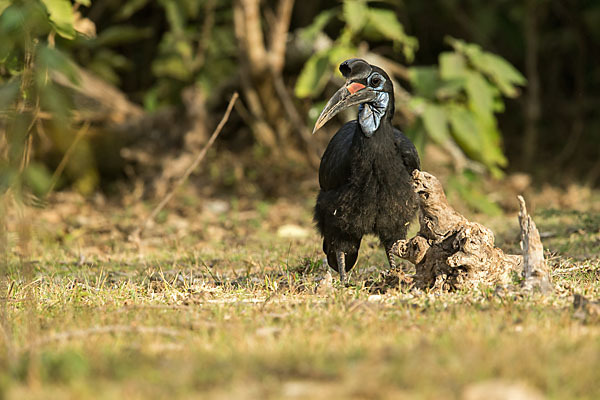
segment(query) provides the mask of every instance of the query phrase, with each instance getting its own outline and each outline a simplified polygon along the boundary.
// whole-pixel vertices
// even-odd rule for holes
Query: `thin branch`
[[[270,38],[270,63],[272,71],[277,74],[281,73],[284,65],[287,40],[292,11],[294,4],[294,0],[280,0],[277,12],[276,23],[272,30]]]
[[[308,159],[313,167],[318,167],[319,161],[317,149],[314,141],[311,140],[311,135],[302,118],[299,114],[287,90],[280,74],[273,73],[273,83],[279,98],[289,119],[290,119],[294,128],[298,133],[300,137],[304,142],[307,148]]]
[[[204,10],[205,14],[201,34],[201,38],[198,44],[198,48],[195,63],[195,68],[200,68],[204,65],[206,58],[206,53],[207,49],[212,37],[212,32],[214,25],[215,20],[215,16],[216,0],[208,0],[205,5]]]
[[[538,60],[539,47],[538,42],[538,6],[536,0],[528,0],[526,4],[526,13],[524,21],[524,26],[526,50],[525,58],[528,83],[528,88],[526,96],[525,119],[525,131],[523,143],[522,164],[527,168],[532,165],[536,150],[539,133],[538,128],[541,113],[540,88],[540,82]]]
[[[261,24],[259,0],[238,0],[241,5],[241,10],[243,14],[244,23],[243,27],[245,32],[243,38],[246,53],[249,60],[249,66],[253,75],[258,76],[262,75],[267,70],[267,60],[263,34]]]
[[[208,141],[192,163],[186,170],[182,176],[176,181],[170,192],[168,192],[159,204],[154,209],[151,213],[135,231],[131,235],[130,240],[138,241],[143,231],[173,197],[176,191],[188,178],[204,158],[206,155],[208,150],[212,145],[228,120],[233,107],[239,96],[236,91],[232,96],[224,115]]]
[[[572,268],[560,269],[556,269],[552,271],[552,276],[556,276],[558,275],[572,273],[570,272],[585,270],[594,271],[598,270],[599,266],[598,265],[594,266],[588,265],[579,265],[581,266],[570,267]]]
[[[46,196],[52,192],[69,160],[73,152],[77,145],[80,141],[87,133],[91,124],[87,121],[83,126],[77,133],[75,138],[63,156],[63,157],[56,169],[51,178],[50,185],[46,193]]]
[[[110,325],[106,326],[102,326],[85,329],[66,331],[53,334],[40,338],[31,344],[30,347],[36,347],[55,342],[66,341],[75,339],[84,338],[94,335],[123,333],[146,334],[151,334],[174,337],[179,337],[183,335],[182,331],[162,326],[138,326],[116,325]]]

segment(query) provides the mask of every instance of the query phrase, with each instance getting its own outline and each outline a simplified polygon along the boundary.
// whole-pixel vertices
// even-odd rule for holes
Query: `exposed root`
[[[539,288],[546,291],[551,288],[550,279],[543,256],[543,248],[535,225],[527,213],[522,200],[522,216],[520,216],[524,257],[517,255],[508,255],[494,245],[495,238],[492,231],[479,223],[469,221],[449,205],[442,186],[436,177],[426,172],[415,170],[413,174],[415,191],[418,195],[421,212],[419,220],[420,230],[416,236],[410,239],[397,241],[393,249],[395,254],[415,264],[416,270],[414,277],[415,287],[425,289],[453,290],[481,285],[493,286],[509,284],[516,272],[522,276],[525,288]],[[528,269],[523,268],[524,258]]]

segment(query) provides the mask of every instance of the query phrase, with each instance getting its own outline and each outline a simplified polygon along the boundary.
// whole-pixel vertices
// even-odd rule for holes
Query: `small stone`
[[[257,336],[262,337],[278,337],[281,331],[281,328],[273,326],[266,326],[264,327],[258,328],[255,333]]]
[[[322,295],[331,293],[333,290],[333,279],[332,275],[329,270],[328,270],[324,277],[320,280],[318,284],[316,289],[316,293]]]
[[[542,400],[546,397],[539,391],[522,382],[513,382],[501,380],[490,380],[468,385],[465,389],[461,398],[464,400]]]
[[[213,200],[205,201],[204,208],[211,213],[216,214],[223,214],[229,211],[230,207],[229,203],[223,200],[215,199]]]
[[[295,239],[299,239],[307,237],[309,234],[309,230],[305,228],[298,225],[292,224],[286,224],[281,226],[280,226],[277,232],[277,235],[282,238]]]

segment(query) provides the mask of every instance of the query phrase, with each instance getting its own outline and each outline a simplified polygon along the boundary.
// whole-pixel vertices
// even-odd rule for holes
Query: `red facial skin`
[[[354,82],[347,86],[346,85],[346,89],[352,94],[353,94],[360,90],[365,88],[366,86],[362,84],[357,82]]]

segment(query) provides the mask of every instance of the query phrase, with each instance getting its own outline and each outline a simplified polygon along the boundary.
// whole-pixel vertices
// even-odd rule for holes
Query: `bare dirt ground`
[[[8,232],[4,262],[8,267],[7,295],[1,306],[0,363],[0,398],[19,399],[199,398],[320,398],[372,398],[483,399],[499,393],[512,394],[508,398],[600,398],[600,327],[593,303],[573,309],[575,293],[593,301],[600,298],[600,193],[575,186],[567,190],[548,188],[531,192],[527,199],[542,236],[555,287],[551,294],[516,294],[485,287],[451,293],[389,289],[380,281],[386,258],[374,237],[365,239],[348,288],[339,287],[335,274],[331,281],[311,218],[314,192],[298,198],[273,201],[202,197],[187,186],[145,233],[140,244],[126,239],[153,207],[130,194],[117,202],[97,196],[90,201],[71,193],[56,193],[44,209],[11,207],[6,218]],[[518,253],[518,225],[515,208],[498,216],[466,215],[492,229],[502,250]],[[511,191],[503,186],[496,191],[510,205]],[[465,211],[453,196],[449,198],[460,211]]]

